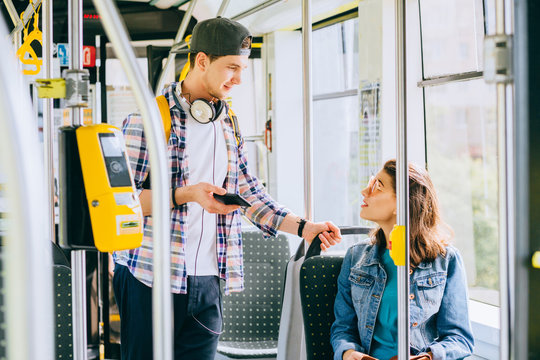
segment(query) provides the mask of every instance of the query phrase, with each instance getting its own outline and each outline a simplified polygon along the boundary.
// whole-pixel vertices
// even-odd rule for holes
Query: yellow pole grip
[[[540,251],[536,251],[533,255],[532,260],[532,264],[534,268],[540,269]]]
[[[394,262],[396,266],[405,266],[406,264],[405,244],[406,240],[406,227],[403,225],[394,225],[393,229],[390,234],[390,255]]]

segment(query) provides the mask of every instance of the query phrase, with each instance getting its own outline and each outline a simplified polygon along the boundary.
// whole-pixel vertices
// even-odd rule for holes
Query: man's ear
[[[208,56],[204,53],[202,52],[200,52],[196,54],[195,62],[195,66],[201,70],[204,71],[206,70],[209,60]]]

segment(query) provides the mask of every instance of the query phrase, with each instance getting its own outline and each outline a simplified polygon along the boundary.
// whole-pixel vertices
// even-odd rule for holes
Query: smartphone
[[[218,201],[226,205],[239,205],[243,207],[250,207],[251,205],[248,201],[238,194],[227,193],[224,195],[213,194],[214,198]]]

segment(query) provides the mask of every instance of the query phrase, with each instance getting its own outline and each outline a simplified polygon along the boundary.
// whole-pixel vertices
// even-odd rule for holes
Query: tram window
[[[357,97],[350,96],[341,98],[323,100],[314,102],[314,137],[313,156],[316,160],[313,165],[314,179],[314,203],[316,220],[328,219],[339,225],[358,225],[361,200],[360,187],[356,173],[358,169],[359,156],[358,113]]]
[[[494,86],[485,84],[483,79],[464,82],[458,82],[425,88],[427,160],[429,171],[439,195],[443,212],[443,219],[455,230],[453,244],[459,248],[464,258],[470,289],[470,298],[494,305],[498,305],[498,199],[497,176],[497,136],[495,93]]]
[[[3,243],[2,238],[4,234],[7,229],[7,219],[5,218],[7,211],[7,204],[5,184],[6,184],[7,180],[3,171],[2,167],[2,163],[0,161],[0,245],[4,244]],[[5,159],[0,159],[2,161]]]
[[[360,146],[366,143],[361,138],[367,130],[359,111],[361,102],[358,95],[359,81],[358,35],[359,31],[358,17],[315,30],[313,34],[313,91],[314,95],[313,112],[313,157],[317,160],[313,162],[314,217],[315,221],[332,220],[336,225],[359,226],[367,225],[359,216],[362,199],[360,191],[365,168],[364,164],[370,155],[378,156],[377,143],[372,144],[376,147]],[[358,236],[346,236],[341,244],[333,247],[330,252],[342,252],[358,240]],[[378,101],[378,85],[367,91]],[[379,118],[372,120],[378,123]]]
[[[107,96],[107,122],[112,125],[121,128],[123,120],[130,114],[136,111],[138,108],[135,97],[119,59],[106,59],[106,74]],[[137,61],[139,68],[146,80],[147,77],[147,58],[138,58]]]
[[[443,0],[420,0],[421,30],[423,57],[424,75],[425,78],[456,73],[482,71],[482,43],[484,35],[484,14],[482,0],[455,0],[451,1]]]
[[[312,58],[313,74],[313,93],[316,95],[344,91],[357,88],[359,75],[358,62],[358,19],[355,18],[313,31],[313,54]]]
[[[358,86],[358,19],[354,18],[315,30],[313,34],[313,78],[314,108],[313,114],[314,128],[314,138],[313,157],[318,160],[314,162],[314,215],[316,220],[329,219],[340,225],[357,225],[360,202],[357,181],[359,140],[358,129],[358,98],[356,94]]]
[[[484,11],[486,20],[485,21],[485,33],[489,35],[492,35],[496,33],[496,26],[495,21],[496,23],[495,10],[496,6],[495,4],[495,0],[484,0]]]

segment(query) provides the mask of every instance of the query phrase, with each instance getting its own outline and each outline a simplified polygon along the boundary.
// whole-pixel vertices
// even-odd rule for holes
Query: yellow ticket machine
[[[64,185],[60,192],[61,216],[60,245],[65,248],[76,249],[95,249],[104,252],[140,247],[142,241],[143,231],[143,215],[130,170],[122,134],[116,127],[106,124],[74,127],[64,127],[60,129],[59,143],[60,147],[60,178]]]

